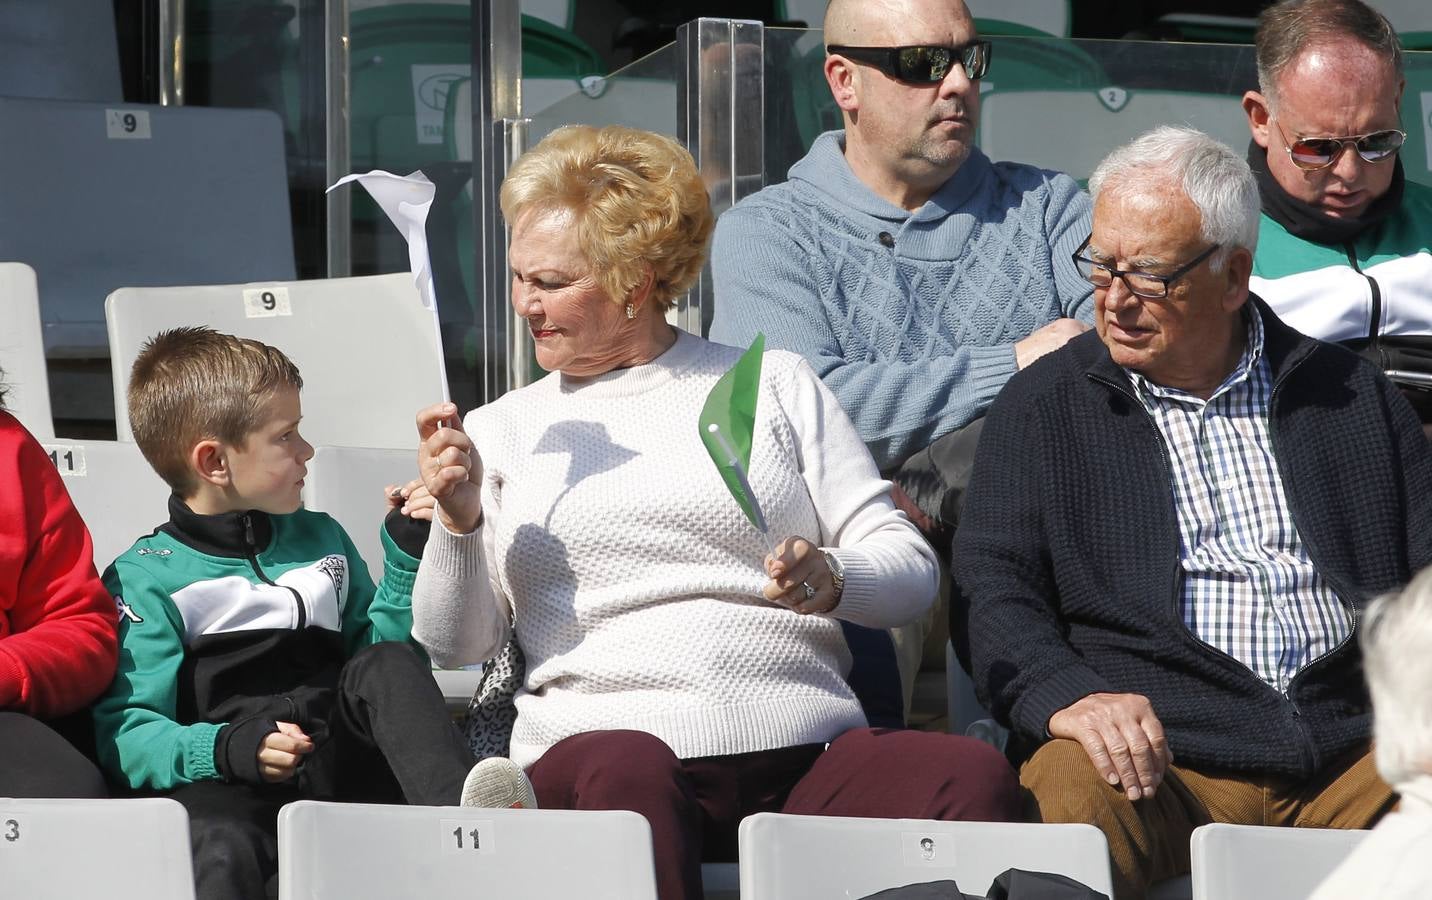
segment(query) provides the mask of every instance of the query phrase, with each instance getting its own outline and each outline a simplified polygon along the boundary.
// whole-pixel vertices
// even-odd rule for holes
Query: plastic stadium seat
[[[209,325],[222,332],[259,339],[284,351],[298,366],[304,379],[302,436],[315,445],[415,449],[418,443],[414,422],[416,410],[443,400],[443,360],[430,311],[422,306],[409,272],[387,275],[305,281],[162,288],[127,288],[116,291],[105,301],[116,407],[116,429],[120,440],[133,440],[124,398],[132,365],[144,342],[161,330],[178,326]]]
[[[136,443],[50,439],[41,442],[58,468],[73,502],[91,534],[96,568],[101,572],[138,538],[151,532],[168,519],[167,503],[171,490],[143,458]]]
[[[0,385],[5,391],[5,406],[36,438],[43,441],[54,436],[48,382],[43,354],[42,331],[35,272],[24,263],[0,263],[0,322],[6,323],[0,330]]]
[[[1249,130],[1237,96],[1106,87],[1098,90],[1041,90],[993,91],[982,99],[979,144],[990,159],[1018,161],[1068,173],[1083,182],[1107,153],[1159,124],[1191,125],[1228,144],[1241,154],[1249,139]],[[1058,134],[1066,138],[1052,142],[1048,136]]]
[[[0,799],[0,897],[30,900],[71,900],[102,897],[108,900],[194,900],[188,816],[179,802],[158,798],[89,800]]]
[[[1210,824],[1196,829],[1191,838],[1193,900],[1304,900],[1352,851],[1367,835],[1368,831]]]
[[[387,484],[402,484],[417,477],[416,454],[416,428],[409,422],[414,448],[406,450],[320,446],[315,447],[314,457],[309,461],[303,494],[305,508],[328,513],[339,522],[358,548],[375,583],[382,578],[384,557],[379,533],[387,510],[381,491]]]
[[[49,0],[43,3],[0,2],[0,96],[108,102],[123,100],[115,15],[112,5],[88,0]]]
[[[581,897],[585,900],[656,900],[650,826],[640,814],[629,812],[482,809],[303,802],[287,804],[279,814],[280,900],[390,900],[397,897],[448,900],[487,897],[520,900]]]
[[[103,359],[106,355],[103,298],[118,287],[294,278],[295,270],[282,132],[278,117],[270,111],[124,105],[0,98],[0,221],[0,246],[7,258],[27,262],[37,272],[47,355]]]
[[[828,900],[833,897],[860,897],[891,887],[953,878],[965,893],[983,894],[997,876],[1010,867],[1065,875],[1107,894],[1112,894],[1107,843],[1102,833],[1092,826],[847,818],[760,813],[744,819],[739,830],[741,900]]]

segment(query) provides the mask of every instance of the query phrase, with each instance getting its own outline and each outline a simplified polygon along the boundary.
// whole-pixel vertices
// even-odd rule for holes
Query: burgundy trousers
[[[738,825],[744,816],[759,812],[866,817],[990,821],[1020,821],[1020,793],[1016,775],[1000,753],[980,741],[942,733],[866,728],[847,731],[826,747],[816,744],[736,755],[680,760],[662,740],[641,731],[596,731],[572,736],[551,747],[528,771],[542,809],[633,810],[645,816],[652,828],[658,893],[661,900],[702,900],[700,863],[736,860]]]

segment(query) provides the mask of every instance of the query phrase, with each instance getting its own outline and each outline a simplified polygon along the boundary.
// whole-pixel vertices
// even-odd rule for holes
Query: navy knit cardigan
[[[1043,742],[1050,716],[1091,692],[1131,692],[1148,696],[1180,764],[1299,777],[1309,776],[1369,739],[1370,711],[1356,635],[1298,673],[1285,696],[1259,679],[1246,666],[1199,640],[1183,623],[1180,612],[1179,541],[1168,456],[1156,426],[1095,333],[1089,332],[1010,379],[988,414],[953,551],[952,632],[971,670],[978,694],[997,719],[1031,742]],[[1272,447],[1296,524],[1314,563],[1340,597],[1359,611],[1373,596],[1399,587],[1432,559],[1432,449],[1407,401],[1372,366],[1344,348],[1312,340],[1283,325],[1257,297],[1249,297],[1266,325],[1265,350],[1274,374],[1270,429]]]

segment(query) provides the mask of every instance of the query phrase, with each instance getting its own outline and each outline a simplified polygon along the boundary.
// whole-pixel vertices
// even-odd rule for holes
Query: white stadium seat
[[[51,439],[54,434],[47,375],[45,365],[36,277],[33,268],[22,263],[0,263],[0,322],[5,323],[0,329],[0,383],[6,390],[5,407],[39,440]]]
[[[761,813],[746,818],[739,827],[740,891],[741,900],[828,900],[833,897],[861,897],[893,886],[953,879],[964,893],[983,894],[1003,871],[1012,868],[1065,875],[1106,894],[1112,893],[1107,844],[1102,832],[1092,826],[849,818]]]
[[[46,357],[103,359],[105,355],[104,296],[119,287],[293,278],[295,269],[282,122],[273,111],[0,98],[0,229],[0,245],[9,259],[26,261],[38,274]]]
[[[1304,900],[1353,850],[1367,835],[1368,831],[1210,824],[1196,829],[1191,838],[1193,900]]]
[[[180,803],[164,798],[90,800],[29,799],[0,799],[0,897],[28,900],[74,900],[103,897],[107,900],[194,900],[188,815]]]
[[[96,568],[101,572],[139,537],[149,533],[168,519],[167,504],[170,489],[153,470],[133,443],[51,439],[40,441],[57,466],[75,506],[91,533]]]
[[[387,484],[402,484],[416,477],[416,429],[409,422],[414,449],[393,449],[316,446],[314,456],[309,462],[303,495],[305,508],[328,513],[339,522],[358,548],[375,583],[382,579],[384,555],[379,531],[388,510],[381,492]]]
[[[410,273],[304,281],[156,288],[123,288],[105,300],[119,440],[133,440],[124,397],[133,363],[145,341],[161,330],[181,326],[208,325],[222,332],[265,341],[285,352],[299,368],[304,381],[302,434],[311,444],[417,450],[415,416],[418,409],[444,399],[443,355],[438,343],[431,311],[422,306]]]
[[[301,801],[286,805],[279,814],[280,900],[389,900],[400,897],[439,900],[479,897],[525,900],[578,897],[588,900],[656,900],[650,826],[640,814],[624,811],[609,812],[398,806]]]

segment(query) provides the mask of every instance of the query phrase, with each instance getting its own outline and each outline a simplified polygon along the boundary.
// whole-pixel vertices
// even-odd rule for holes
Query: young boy
[[[94,711],[100,758],[111,777],[135,790],[165,792],[188,808],[199,898],[261,898],[277,869],[276,816],[283,803],[303,798],[457,805],[474,758],[450,717],[426,661],[410,642],[411,589],[429,525],[391,511],[384,524],[385,574],[376,590],[352,541],[329,515],[301,509],[300,491],[313,448],[298,434],[300,372],[277,348],[199,328],[179,328],[159,334],[146,345],[134,365],[127,400],[136,440],[146,459],[172,488],[168,522],[139,540],[107,569],[103,580],[120,606],[119,674]]]

